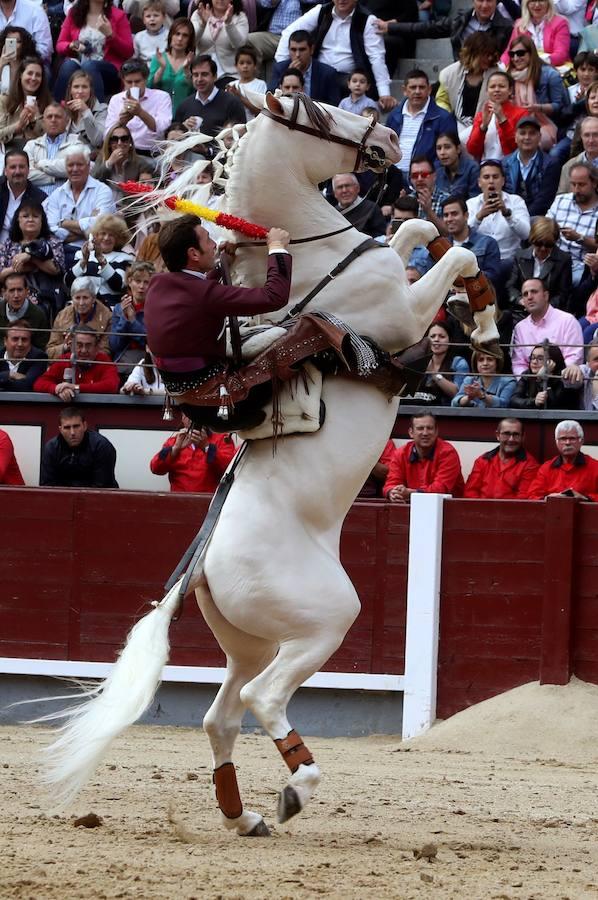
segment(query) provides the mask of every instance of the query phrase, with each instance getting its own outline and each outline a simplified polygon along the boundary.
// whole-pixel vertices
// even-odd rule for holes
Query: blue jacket
[[[436,186],[442,190],[448,192],[450,196],[461,195],[466,200],[481,193],[478,182],[480,168],[478,163],[471,158],[461,155],[459,162],[457,173],[453,181],[450,181],[445,168],[441,164],[437,159],[435,163],[436,173]]]
[[[425,155],[435,164],[436,158],[435,146],[438,135],[443,132],[450,132],[457,133],[457,123],[453,114],[448,112],[437,105],[434,100],[430,98],[429,104],[418,135],[415,142],[412,153],[412,158],[418,155]],[[395,108],[388,118],[386,125],[394,130],[399,137],[403,126],[403,109],[407,99],[400,106]]]
[[[517,156],[517,150],[503,158],[503,167],[505,174],[505,184],[504,189],[507,193],[516,194],[523,198],[527,206],[530,216],[544,216],[555,198],[561,173],[561,166],[558,160],[541,151],[538,151],[526,180],[523,180]]]
[[[478,260],[478,264],[480,269],[492,283],[498,286],[498,281],[501,263],[499,243],[492,237],[481,233],[475,229],[470,229],[469,238],[461,245],[472,251]],[[449,240],[453,243],[453,238],[449,235]]]
[[[551,103],[553,107],[553,113],[549,116],[551,119],[555,112],[559,111],[568,105],[570,101],[562,80],[560,76],[556,70],[547,64],[543,64],[541,68],[540,76],[538,84],[535,89],[537,103]]]
[[[133,322],[129,321],[123,313],[121,303],[119,303],[114,306],[110,330],[117,333],[112,335],[109,340],[110,351],[115,362],[130,348],[130,344],[134,341],[138,344],[145,350],[146,342],[143,310],[137,312],[136,318]]]
[[[490,406],[494,408],[508,408],[517,383],[513,376],[503,375],[495,375],[492,379],[490,385],[487,389],[487,393],[490,399]],[[465,395],[465,387],[477,383],[481,383],[481,376],[477,373],[464,378],[459,390],[451,402],[451,406],[460,406],[460,401]],[[486,402],[482,399],[472,399],[468,405],[475,406],[481,408],[487,408]]]
[[[310,78],[310,88],[309,95],[313,100],[335,106],[339,104],[341,97],[335,69],[330,66],[312,58]],[[293,64],[290,58],[274,64],[272,74],[267,86],[269,91],[273,91],[279,86],[282,75]]]

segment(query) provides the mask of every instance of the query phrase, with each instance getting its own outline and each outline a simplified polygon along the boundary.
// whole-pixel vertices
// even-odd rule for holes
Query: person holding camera
[[[230,434],[215,434],[209,428],[194,426],[189,418],[182,413],[182,428],[166,441],[161,449],[150,461],[150,470],[155,475],[168,475],[171,492],[198,492],[213,493],[229,463],[235,454],[236,448]]]
[[[509,194],[504,191],[505,177],[502,163],[496,159],[486,159],[481,163],[478,183],[482,193],[476,197],[467,200],[468,216],[468,225],[482,234],[488,235],[496,240],[500,250],[501,263],[498,284],[504,283],[510,274],[513,260],[516,252],[529,235],[531,225],[529,213],[524,200],[516,194]]]

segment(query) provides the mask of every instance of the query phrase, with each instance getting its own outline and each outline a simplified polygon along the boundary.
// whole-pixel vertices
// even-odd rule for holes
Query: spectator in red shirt
[[[585,438],[581,424],[572,420],[564,420],[555,427],[555,438],[558,455],[541,465],[528,493],[528,499],[542,499],[561,496],[572,497],[582,500],[598,501],[598,460],[580,452]]]
[[[63,354],[59,360],[51,365],[46,372],[35,381],[34,388],[35,392],[47,392],[56,396],[64,402],[70,403],[81,393],[118,393],[120,385],[118,371],[108,355],[98,349],[101,335],[88,326],[82,324],[73,330],[72,341],[74,352]]]
[[[439,438],[436,418],[427,412],[412,416],[409,432],[410,442],[394,451],[383,493],[386,498],[394,502],[409,502],[412,493],[417,492],[451,494],[456,497],[462,497],[464,486],[459,457],[454,447],[449,443]]]
[[[152,459],[150,463],[151,472],[156,475],[168,475],[171,492],[196,492],[213,493],[232,458],[235,454],[236,448],[230,435],[212,433],[211,429],[205,427],[194,428],[189,418],[182,414],[182,427],[177,434],[167,440],[160,451]]]
[[[499,444],[495,449],[483,454],[476,459],[465,486],[464,497],[469,498],[496,499],[526,499],[529,488],[539,468],[537,461],[523,448],[524,426],[520,420],[513,418],[505,418],[499,422],[496,433]]]
[[[5,431],[0,429],[0,484],[5,485],[16,485],[23,486],[25,483],[21,473],[16,459],[12,442],[9,436]]]

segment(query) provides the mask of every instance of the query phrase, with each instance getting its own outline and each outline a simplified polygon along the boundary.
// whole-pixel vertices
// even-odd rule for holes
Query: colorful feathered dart
[[[164,198],[164,204],[171,209],[184,214],[192,214],[212,222],[220,227],[236,231],[250,238],[257,239],[265,239],[268,233],[268,229],[235,216],[197,204],[191,201],[175,196]],[[119,183],[119,188],[125,193],[130,195],[155,193],[157,198],[159,196],[152,185],[133,181]]]

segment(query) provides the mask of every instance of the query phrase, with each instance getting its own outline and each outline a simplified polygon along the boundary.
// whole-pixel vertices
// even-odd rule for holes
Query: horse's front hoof
[[[279,796],[277,815],[279,823],[284,823],[301,811],[302,808],[298,793],[292,786],[287,785]]]
[[[253,837],[270,837],[271,835],[270,831],[263,819],[255,825],[253,829],[244,835],[242,836]]]

